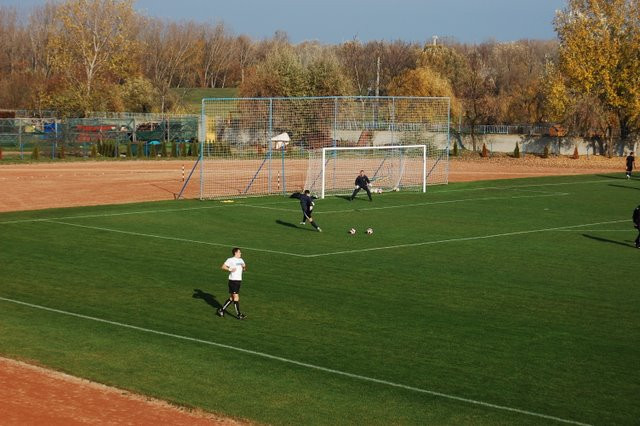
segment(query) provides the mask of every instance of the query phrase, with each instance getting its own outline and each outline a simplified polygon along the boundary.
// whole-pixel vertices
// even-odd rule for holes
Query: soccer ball
[[[356,229],[354,228],[352,228],[348,230],[348,233],[352,235],[354,235],[356,233]]]
[[[398,187],[394,187],[393,190],[394,192],[398,192],[400,189]]]
[[[381,194],[383,191],[381,188],[378,188],[373,191],[376,193]]]
[[[369,235],[373,234],[373,229],[371,228],[367,228],[366,233]]]

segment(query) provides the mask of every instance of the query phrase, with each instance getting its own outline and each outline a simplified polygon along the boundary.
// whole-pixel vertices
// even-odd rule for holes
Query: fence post
[[[23,147],[22,140],[22,121],[20,120],[18,120],[18,141],[20,148],[20,156],[22,160],[24,157]]]

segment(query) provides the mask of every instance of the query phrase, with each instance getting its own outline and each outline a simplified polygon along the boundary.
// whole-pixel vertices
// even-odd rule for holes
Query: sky
[[[463,43],[479,43],[490,40],[509,41],[524,39],[554,39],[553,19],[557,10],[565,8],[567,0],[219,0],[137,0],[134,7],[145,15],[178,21],[189,20],[213,23],[222,22],[236,35],[245,34],[256,40],[269,38],[278,30],[286,32],[293,44],[314,39],[325,44],[335,44],[354,39],[364,42],[372,40],[419,42],[431,41],[433,36],[447,37]],[[45,4],[46,0],[0,0],[1,6],[13,6],[27,12],[35,5]]]

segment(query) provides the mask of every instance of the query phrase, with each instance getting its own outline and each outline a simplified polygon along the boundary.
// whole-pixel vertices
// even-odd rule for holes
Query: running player
[[[317,224],[312,217],[312,212],[314,205],[313,198],[310,194],[310,190],[305,190],[304,193],[299,195],[300,204],[303,214],[302,221],[299,223],[304,226],[307,220],[318,232],[322,232],[321,228]]]

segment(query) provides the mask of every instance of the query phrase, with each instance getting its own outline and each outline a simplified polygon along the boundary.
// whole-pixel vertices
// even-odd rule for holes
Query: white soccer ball
[[[348,230],[348,233],[352,235],[354,235],[356,233],[356,229],[354,228],[352,228]]]
[[[366,233],[369,235],[373,234],[373,229],[371,228],[367,228]]]
[[[398,187],[394,187],[393,190],[394,192],[398,192],[400,189]]]
[[[379,194],[383,193],[383,190],[380,188],[379,188],[375,191]]]

